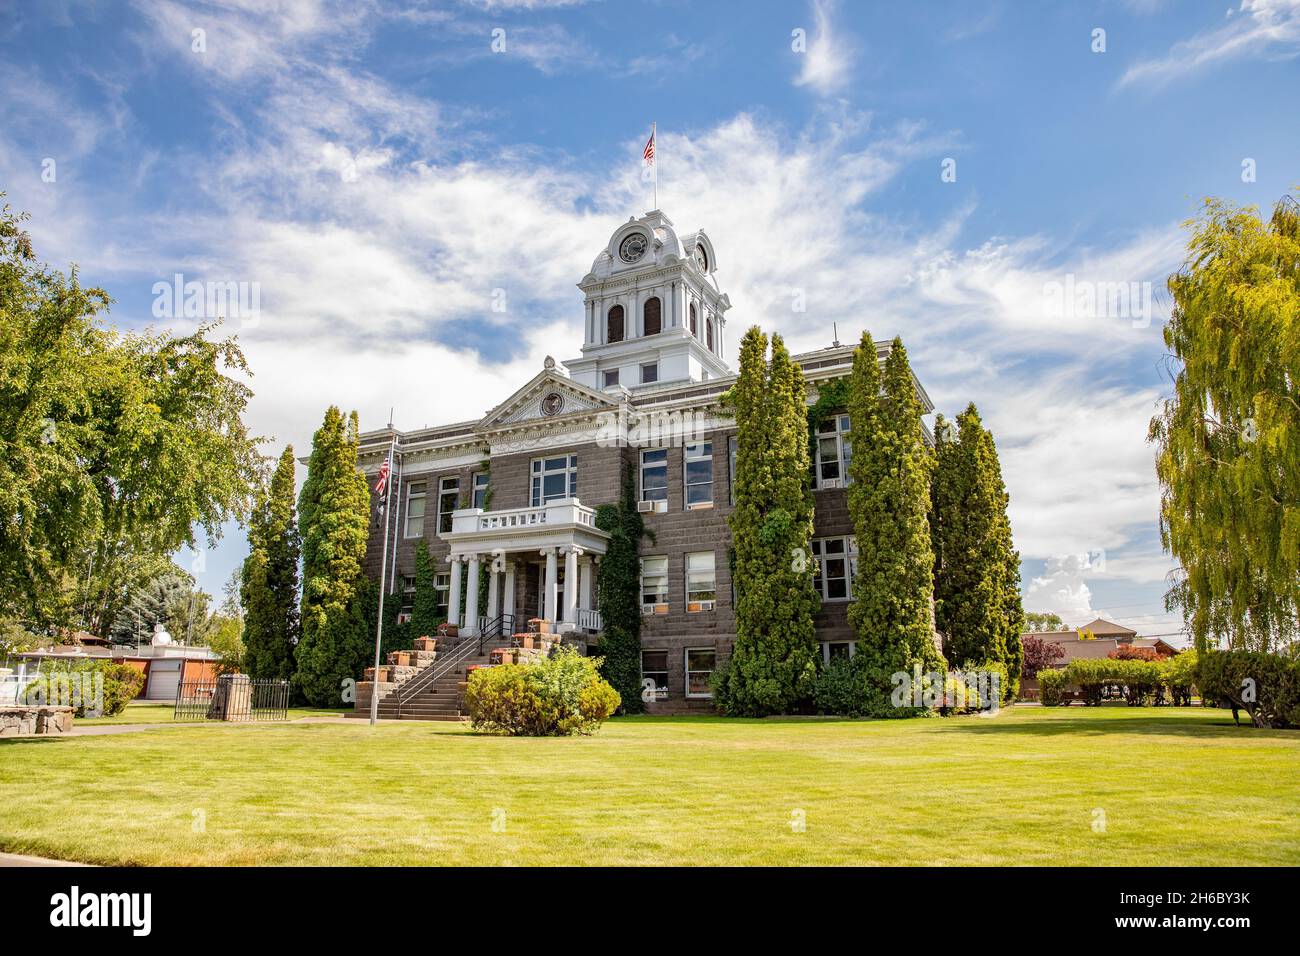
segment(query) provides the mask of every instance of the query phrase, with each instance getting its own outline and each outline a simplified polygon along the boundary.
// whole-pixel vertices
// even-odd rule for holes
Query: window
[[[406,513],[405,537],[423,537],[426,490],[426,482],[420,482],[412,482],[408,487]]]
[[[607,343],[621,342],[624,338],[624,308],[620,305],[614,305],[607,313]]]
[[[403,575],[403,589],[400,608],[400,613],[405,614],[409,614],[413,607],[413,603],[416,586],[416,579],[414,575]]]
[[[533,459],[532,464],[531,499],[533,507],[539,507],[550,502],[568,498],[577,497],[577,455],[570,455],[541,459]]]
[[[695,304],[692,302],[689,306],[689,328],[692,335],[698,335],[697,324],[697,313]]]
[[[737,455],[738,441],[737,436],[733,435],[728,438],[729,468],[728,474],[730,489],[729,488],[730,500],[730,504],[734,506],[736,502],[736,496],[735,492],[736,484],[736,463]]]
[[[851,564],[856,553],[853,540],[849,537],[837,537],[812,540],[812,550],[818,566],[814,576],[814,587],[825,601],[839,601],[848,600],[851,594],[852,570]]]
[[[649,613],[666,613],[668,602],[668,558],[665,556],[643,557],[641,564],[641,586],[643,611],[648,606],[655,606]]]
[[[667,458],[667,449],[644,450],[641,455],[640,477],[641,501],[667,501],[667,477],[668,473]]]
[[[644,335],[648,336],[661,333],[662,323],[661,315],[662,311],[661,300],[657,297],[650,297],[643,306],[643,315]]]
[[[705,325],[706,331],[706,344],[709,351],[712,352],[714,348],[714,324],[712,320],[708,320]]]
[[[821,646],[824,665],[829,665],[833,660],[842,659],[848,659],[854,656],[855,650],[855,642],[823,642]]]
[[[818,427],[815,467],[818,487],[823,487],[829,482],[848,482],[848,466],[851,460],[851,448],[849,436],[849,416],[841,414],[822,422]]]
[[[620,384],[620,376],[619,369],[604,371],[603,376],[604,387],[609,388]]]
[[[708,698],[712,696],[709,684],[709,679],[716,665],[716,651],[712,648],[686,648],[685,653],[686,693],[687,698]]]
[[[692,612],[711,610],[716,597],[715,556],[713,552],[700,552],[686,554],[686,589],[687,611]]]
[[[448,615],[450,584],[450,573],[437,573],[435,577],[436,607],[436,617],[445,621]]]
[[[685,475],[684,479],[686,508],[690,508],[694,505],[711,504],[713,499],[712,490],[712,442],[703,442],[685,446]]]
[[[479,509],[486,509],[490,478],[489,474],[483,472],[475,474],[473,480],[473,507]]]
[[[642,685],[645,692],[653,689],[653,700],[659,701],[668,699],[668,651],[643,650],[641,654],[641,667]]]
[[[445,477],[440,480],[439,486],[438,509],[438,532],[443,533],[452,531],[452,513],[458,508],[459,494],[459,477]]]
[[[658,367],[657,363],[650,363],[641,365],[641,384],[653,383],[658,381]]]

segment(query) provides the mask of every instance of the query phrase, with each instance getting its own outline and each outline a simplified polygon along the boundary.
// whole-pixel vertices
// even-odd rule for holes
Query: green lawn
[[[406,722],[370,728],[364,722],[221,726],[0,744],[0,850],[103,863],[176,864],[1034,864],[1103,865],[1300,864],[1300,733],[1236,728],[1223,710],[1019,707],[998,716],[875,722],[804,719],[747,721],[712,718],[633,718],[612,721],[592,738],[520,739],[476,735],[456,724]]]

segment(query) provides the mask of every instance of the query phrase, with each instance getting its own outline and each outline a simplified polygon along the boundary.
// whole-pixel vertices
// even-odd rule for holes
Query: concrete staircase
[[[454,647],[443,653],[450,665],[439,667],[444,658],[430,666],[442,672],[423,682],[413,691],[390,693],[380,699],[378,713],[381,719],[434,720],[463,720],[464,688],[468,678],[467,669],[472,666],[488,664],[492,644],[484,642],[482,654],[478,653],[478,638],[464,638],[475,647],[462,650],[463,656],[455,654],[461,647]]]

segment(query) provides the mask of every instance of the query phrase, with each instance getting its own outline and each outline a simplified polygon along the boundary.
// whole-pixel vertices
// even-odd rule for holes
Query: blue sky
[[[1159,328],[1169,306],[1162,281],[1182,261],[1183,222],[1207,194],[1268,206],[1300,180],[1295,94],[1300,87],[1300,1],[1044,3],[508,2],[397,4],[314,0],[0,3],[0,191],[27,212],[39,254],[112,292],[117,325],[192,328],[197,320],[153,315],[155,281],[257,282],[261,313],[231,322],[253,366],[252,428],[303,453],[327,403],[359,409],[365,427],[381,426],[393,405],[401,428],[479,416],[536,373],[545,355],[574,356],[581,341],[580,279],[616,224],[651,207],[638,158],[651,121],[659,122],[659,205],[683,229],[707,228],[718,249],[720,282],[732,298],[730,342],[755,321],[805,350],[860,333],[905,337],[916,372],[946,414],[976,402],[999,442],[1030,609],[1055,609],[1075,624],[1101,613],[1154,634],[1178,630],[1160,602],[1170,564],[1158,545],[1156,489],[1145,425],[1167,388]],[[1108,309],[1061,309],[1048,292],[1067,283],[1151,283],[1149,323]],[[180,557],[214,593],[245,551],[235,527],[216,547]],[[492,312],[494,292],[504,289],[508,310]]]

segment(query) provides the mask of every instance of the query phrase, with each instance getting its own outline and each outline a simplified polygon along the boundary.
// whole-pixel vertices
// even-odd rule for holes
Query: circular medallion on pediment
[[[549,416],[553,416],[559,414],[562,410],[564,406],[564,398],[559,392],[550,392],[541,401],[540,409],[543,414]]]

